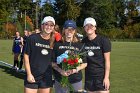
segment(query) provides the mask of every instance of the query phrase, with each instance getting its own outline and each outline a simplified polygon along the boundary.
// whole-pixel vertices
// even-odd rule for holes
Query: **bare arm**
[[[105,78],[109,78],[110,68],[110,52],[106,53],[104,53],[105,61]]]
[[[27,78],[28,82],[32,82],[30,83],[35,82],[35,80],[31,72],[29,60],[29,56],[26,54],[24,54],[24,61],[25,69],[27,74]]]
[[[104,84],[106,90],[108,90],[110,85],[109,77],[110,71],[110,52],[106,52],[108,53],[104,53],[105,61],[105,75],[103,84]]]
[[[14,51],[14,39],[13,41],[12,50],[12,55]]]
[[[21,50],[21,54],[22,52],[24,43],[23,42],[23,38],[21,36],[21,46],[20,44]]]
[[[21,45],[23,46],[24,45],[23,41],[23,37],[21,37]]]
[[[76,73],[77,73],[81,70],[87,67],[87,63],[83,63],[81,64],[77,67],[75,68],[77,69],[73,69],[73,73],[71,74]]]
[[[54,69],[60,73],[60,74],[64,76],[68,76],[66,72],[59,67],[56,63],[52,62],[52,65],[53,69]]]

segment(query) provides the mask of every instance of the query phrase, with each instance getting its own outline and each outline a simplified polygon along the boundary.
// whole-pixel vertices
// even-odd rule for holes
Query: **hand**
[[[73,70],[68,70],[66,71],[68,76],[72,74],[73,74]]]
[[[76,69],[72,69],[73,73],[71,74],[78,73]]]
[[[21,47],[22,47],[22,45],[18,45]]]
[[[75,69],[70,69],[72,70],[68,70],[66,71],[68,76],[72,74],[77,73],[77,70]]]
[[[105,90],[109,90],[110,84],[109,78],[104,78],[103,83],[104,88],[105,86]]]
[[[61,70],[60,74],[64,76],[69,76],[66,71],[62,70]]]
[[[35,81],[34,77],[31,73],[31,75],[27,75],[27,81],[31,83],[34,83]]]

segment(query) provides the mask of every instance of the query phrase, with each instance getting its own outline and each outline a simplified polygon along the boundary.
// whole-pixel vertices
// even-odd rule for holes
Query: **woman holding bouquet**
[[[82,52],[84,48],[84,45],[78,41],[77,37],[76,36],[76,24],[75,22],[71,20],[66,20],[68,21],[65,21],[62,33],[62,41],[58,42],[56,42],[53,49],[54,51],[54,55],[53,68],[55,69],[54,71],[55,83],[54,85],[55,89],[55,93],[69,93],[69,91],[70,91],[68,87],[64,86],[63,85],[64,81],[63,83],[63,76],[64,76],[68,77],[68,81],[72,86],[73,90],[77,92],[77,91],[82,90],[82,74],[81,70],[85,68],[87,66],[86,59],[85,57],[81,58],[83,59],[83,62],[75,68],[71,69],[70,69],[66,71],[63,69],[62,68],[62,62],[61,62],[63,59],[60,61],[59,58],[61,59],[61,58],[60,54],[61,55],[65,53],[67,53],[68,55],[68,53],[73,51],[75,53]]]
[[[88,18],[86,18],[84,22],[84,29],[86,33],[87,37],[84,38],[83,41],[85,44],[85,50],[88,51],[87,60],[87,64],[88,64],[86,69],[85,70],[85,88],[88,92],[89,93],[109,93],[110,81],[109,82],[110,65],[110,56],[111,48],[111,44],[108,38],[107,38],[96,33],[96,20],[90,17]]]
[[[42,22],[42,32],[40,33],[30,35],[28,39],[27,38],[27,43],[26,43],[24,56],[25,62],[24,61],[26,72],[26,77],[24,83],[25,88],[24,89],[25,92],[23,93],[50,93],[50,86],[51,88],[53,84],[52,77],[52,59],[51,61],[52,53],[52,49],[54,38],[53,34],[55,22],[54,18],[50,16],[48,16],[44,18]]]

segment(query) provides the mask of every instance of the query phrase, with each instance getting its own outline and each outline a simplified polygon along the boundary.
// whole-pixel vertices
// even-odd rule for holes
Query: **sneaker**
[[[14,66],[11,68],[14,70],[16,70],[16,67]]]
[[[22,73],[24,73],[26,71],[22,69],[18,69],[17,72]]]
[[[18,71],[19,69],[17,66],[15,70]]]
[[[85,90],[80,90],[76,92],[73,93],[87,93],[87,91]]]
[[[22,69],[20,69],[16,71],[20,73],[21,71],[22,73]]]

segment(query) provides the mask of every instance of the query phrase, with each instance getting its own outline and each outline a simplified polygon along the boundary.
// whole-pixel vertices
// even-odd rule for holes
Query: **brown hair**
[[[54,35],[55,29],[50,35],[50,48],[53,48],[55,40],[55,33]]]
[[[54,28],[55,30],[56,31],[60,33],[60,29],[59,25],[56,24]]]
[[[75,31],[72,42],[74,43],[75,42],[79,42],[78,38],[77,37],[77,30],[75,28]],[[66,39],[65,36],[66,38],[65,33],[65,28],[63,28],[62,35],[62,42],[65,42],[66,40]]]

